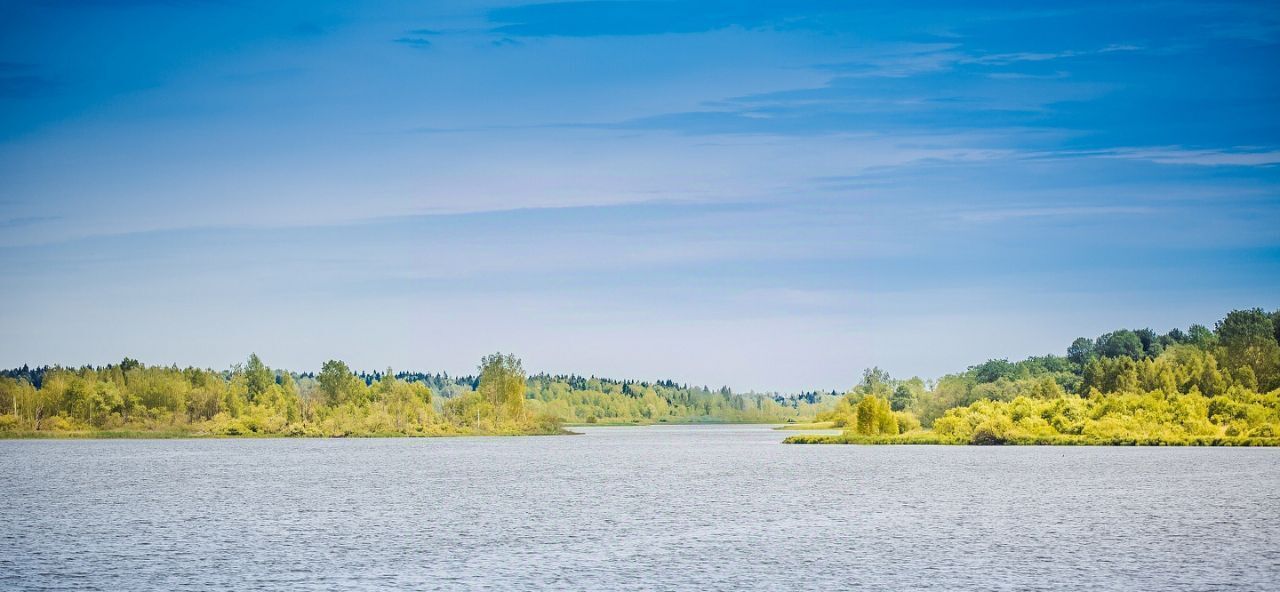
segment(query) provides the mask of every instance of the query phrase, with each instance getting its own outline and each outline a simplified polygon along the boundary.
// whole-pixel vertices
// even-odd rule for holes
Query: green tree
[[[991,383],[1003,378],[1013,379],[1018,373],[1018,367],[1006,359],[992,359],[982,364],[972,367],[971,371],[976,380],[981,383]]]
[[[876,396],[886,398],[890,397],[893,391],[892,380],[888,372],[878,367],[873,367],[864,370],[863,376],[861,382],[853,389],[853,393],[858,396]]]
[[[1280,387],[1280,345],[1275,338],[1275,328],[1271,315],[1258,308],[1244,310],[1236,310],[1231,312],[1214,327],[1226,355],[1226,369],[1234,372],[1242,367],[1249,367],[1263,391]]]
[[[898,431],[897,419],[892,410],[889,401],[876,396],[870,395],[861,399],[855,408],[855,417],[854,432],[863,435],[896,435]]]
[[[1070,361],[1078,366],[1083,367],[1094,355],[1094,342],[1087,338],[1081,337],[1074,340],[1067,351],[1067,356]]]
[[[482,358],[479,368],[479,383],[476,391],[496,409],[500,410],[509,418],[517,418],[521,416],[524,404],[526,385],[526,375],[520,359],[511,354],[503,354],[499,352]]]
[[[326,403],[330,406],[334,406],[351,401],[357,398],[359,387],[363,386],[358,379],[344,362],[336,360],[329,360],[323,364],[322,369],[316,380]]]
[[[249,358],[243,370],[247,391],[246,395],[249,402],[257,402],[275,383],[274,373],[263,363],[256,353],[252,353]]]
[[[1202,325],[1194,324],[1189,327],[1187,334],[1187,342],[1202,349],[1209,349],[1217,345],[1217,336],[1209,329]]]
[[[1140,381],[1137,369],[1137,366],[1133,360],[1127,357],[1121,357],[1116,370],[1113,388],[1115,392],[1126,393],[1134,393],[1140,391]]]
[[[0,376],[0,404],[15,417],[20,417],[19,397],[21,396],[25,386],[28,386],[25,380],[20,381],[8,377]]]
[[[1032,381],[1027,389],[1029,396],[1039,399],[1055,399],[1065,396],[1065,393],[1061,387],[1051,376],[1046,375]]]
[[[893,411],[902,411],[907,409],[915,403],[916,399],[916,395],[907,383],[903,383],[896,387],[890,400]]]
[[[1160,341],[1160,337],[1155,332],[1148,328],[1144,328],[1134,332],[1138,337],[1142,346],[1145,357],[1156,357],[1162,353],[1164,346]]]
[[[1111,358],[1126,357],[1136,360],[1144,356],[1145,350],[1140,337],[1135,332],[1125,329],[1105,334],[1098,338],[1096,349],[1100,355]]]

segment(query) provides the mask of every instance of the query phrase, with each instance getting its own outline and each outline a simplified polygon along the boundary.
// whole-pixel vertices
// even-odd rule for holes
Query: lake
[[[258,440],[0,441],[0,590],[326,590],[337,589],[650,590],[899,589],[924,590],[1280,590],[1280,449],[1026,447],[795,446],[778,443],[788,434],[761,426],[576,427],[582,436],[412,439]]]

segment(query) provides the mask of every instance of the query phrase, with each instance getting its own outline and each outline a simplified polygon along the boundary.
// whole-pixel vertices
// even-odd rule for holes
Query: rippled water
[[[595,428],[575,437],[352,440],[0,441],[0,588],[18,590],[438,589],[729,590],[771,589],[1280,590],[1280,449],[782,446],[783,433],[756,426],[664,427]]]

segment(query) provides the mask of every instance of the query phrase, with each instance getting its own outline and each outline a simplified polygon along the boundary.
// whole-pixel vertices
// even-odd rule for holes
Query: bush
[[[1013,430],[1012,420],[1005,416],[999,416],[988,419],[975,428],[970,440],[971,445],[999,445],[1007,443]]]
[[[888,401],[879,397],[872,395],[864,397],[856,406],[854,415],[856,419],[854,430],[858,435],[895,435],[899,433],[899,428],[896,417]]]
[[[562,428],[562,420],[557,416],[549,414],[539,414],[532,419],[532,427],[535,433],[550,434],[559,433]]]
[[[903,433],[918,431],[921,427],[921,423],[914,413],[906,411],[900,411],[894,413],[897,420],[898,432]]]
[[[40,422],[39,427],[41,430],[54,431],[72,431],[76,428],[67,418],[60,416],[52,416]]]
[[[301,424],[295,423],[293,424],[288,424],[280,433],[281,435],[289,437],[303,437],[308,435],[306,428]]]

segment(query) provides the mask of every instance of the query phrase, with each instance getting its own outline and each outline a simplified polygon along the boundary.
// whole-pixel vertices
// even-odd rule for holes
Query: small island
[[[838,435],[798,434],[784,442],[798,444],[1151,445],[1242,446],[1280,446],[1280,311],[1268,313],[1258,308],[1232,311],[1212,329],[1198,325],[1160,335],[1148,329],[1114,331],[1093,339],[1077,338],[1063,356],[1031,357],[1017,363],[995,359],[930,383],[920,379],[894,380],[876,367],[865,372],[862,381],[841,399],[833,410],[818,415],[818,420],[845,431]]]

